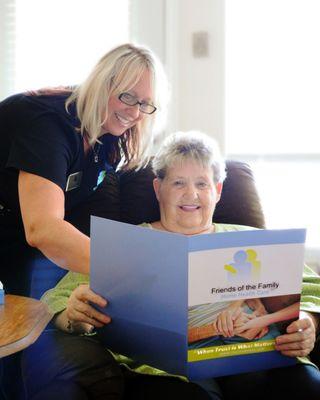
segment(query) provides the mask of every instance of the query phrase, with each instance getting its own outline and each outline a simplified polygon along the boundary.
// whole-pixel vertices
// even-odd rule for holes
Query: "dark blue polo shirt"
[[[8,269],[12,271],[11,275],[23,279],[23,275],[31,256],[31,250],[26,241],[20,211],[18,193],[18,175],[21,170],[43,177],[58,185],[65,192],[65,209],[67,213],[90,197],[97,185],[99,174],[109,167],[108,156],[110,149],[116,138],[108,133],[100,138],[101,144],[97,143],[94,150],[84,154],[83,139],[79,131],[80,124],[76,112],[75,105],[70,105],[68,112],[64,106],[68,95],[47,95],[35,96],[20,94],[10,97],[0,103],[0,272],[0,279],[5,280],[4,273],[8,274]],[[21,270],[18,275],[14,270]]]
[[[107,160],[109,145],[113,137],[107,134],[101,137],[102,146],[98,142],[95,146],[95,154],[91,150],[85,157],[82,137],[79,132],[79,121],[76,116],[76,111],[73,105],[69,108],[69,112],[64,108],[67,95],[51,96],[27,96],[23,94],[11,96],[0,104],[0,203],[16,211],[19,207],[18,203],[17,186],[18,172],[21,170],[41,176],[55,183],[64,191],[66,196],[65,205],[67,211],[88,197],[95,187],[99,173],[107,167]],[[78,187],[67,191],[67,182],[70,175],[79,173]],[[98,162],[94,162],[94,154],[98,155]]]

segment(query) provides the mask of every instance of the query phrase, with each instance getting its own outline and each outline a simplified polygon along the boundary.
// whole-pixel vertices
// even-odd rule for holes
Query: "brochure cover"
[[[298,318],[303,266],[305,229],[273,230],[253,230],[186,236],[113,221],[97,217],[91,217],[91,288],[108,300],[109,304],[105,311],[112,317],[112,322],[100,330],[100,336],[110,350],[174,374],[184,375],[194,380],[295,364],[295,359],[283,356],[274,349],[274,340],[294,319]]]

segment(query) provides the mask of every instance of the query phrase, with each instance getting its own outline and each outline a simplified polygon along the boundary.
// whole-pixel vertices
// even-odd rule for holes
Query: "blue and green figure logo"
[[[257,254],[255,250],[251,249],[245,250],[240,250],[236,252],[233,257],[233,262],[226,265],[224,267],[228,274],[228,281],[234,281],[250,279],[258,279],[260,276],[261,262],[257,258]]]

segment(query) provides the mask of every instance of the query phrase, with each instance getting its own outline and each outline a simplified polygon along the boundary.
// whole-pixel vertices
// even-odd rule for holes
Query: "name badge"
[[[67,192],[77,188],[80,187],[83,172],[81,171],[74,173],[69,175],[66,185],[66,189],[65,191]]]

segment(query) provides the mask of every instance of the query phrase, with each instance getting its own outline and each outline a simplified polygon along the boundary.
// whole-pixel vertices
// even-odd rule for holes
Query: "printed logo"
[[[260,276],[261,262],[257,258],[257,252],[251,248],[246,250],[240,250],[236,252],[233,257],[233,262],[228,264],[224,265],[224,268],[227,272],[228,277],[228,281],[241,281],[251,279],[257,280]]]

